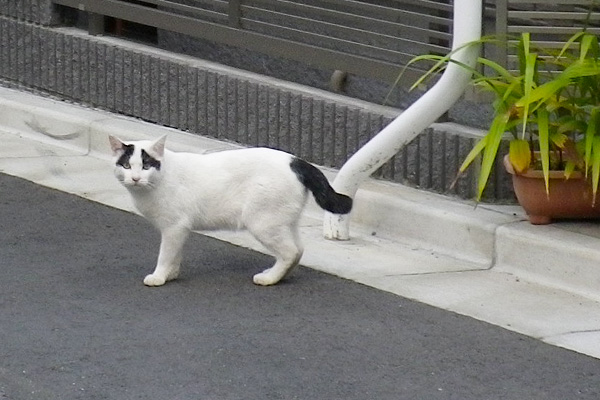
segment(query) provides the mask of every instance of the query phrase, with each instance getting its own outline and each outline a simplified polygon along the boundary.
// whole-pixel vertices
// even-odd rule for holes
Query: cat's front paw
[[[144,281],[144,285],[153,287],[165,285],[166,279],[163,277],[159,276],[155,274],[150,274],[145,277]]]

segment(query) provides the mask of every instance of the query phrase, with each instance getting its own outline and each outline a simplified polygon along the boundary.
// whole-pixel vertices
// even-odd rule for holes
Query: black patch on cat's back
[[[144,169],[155,168],[156,170],[160,170],[161,166],[161,162],[148,154],[145,150],[142,149],[141,153],[143,166]]]
[[[116,162],[116,165],[118,165],[122,167],[126,167],[124,166],[129,163],[130,158],[132,155],[134,151],[134,145],[128,145],[124,144],[122,145],[123,153]]]

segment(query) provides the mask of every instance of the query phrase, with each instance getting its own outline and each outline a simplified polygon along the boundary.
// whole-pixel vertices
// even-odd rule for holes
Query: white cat
[[[203,155],[190,153],[173,152],[165,149],[166,135],[155,141],[138,141],[124,142],[110,135],[109,140],[113,152],[116,177],[129,191],[137,208],[161,232],[161,242],[157,264],[153,273],[145,277],[144,285],[158,286],[178,277],[182,255],[182,249],[191,230],[233,230],[246,229],[276,257],[274,266],[254,276],[253,281],[259,285],[273,285],[282,279],[299,261],[303,251],[298,229],[298,222],[310,189],[320,207],[333,213],[345,214],[351,211],[352,199],[333,190],[324,175],[314,166],[285,152],[266,148],[253,148],[225,151]]]

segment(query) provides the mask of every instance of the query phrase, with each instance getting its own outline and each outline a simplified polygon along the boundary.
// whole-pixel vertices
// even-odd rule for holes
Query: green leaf
[[[492,69],[502,78],[507,82],[512,82],[517,78],[512,74],[504,67],[497,63],[491,60],[482,57],[478,58],[478,63],[479,63]]]
[[[428,55],[422,55],[413,58],[404,67],[402,72],[395,81],[394,86],[398,84],[401,78],[409,66],[417,62],[426,60],[429,61],[438,61],[424,74],[410,87],[409,91],[411,91],[422,84],[425,81],[445,68],[449,58],[448,56]]]
[[[459,169],[459,173],[463,173],[467,169],[480,153],[484,150],[488,143],[489,137],[486,135],[473,147],[469,153],[465,158]]]
[[[522,107],[528,107],[528,104],[539,102],[540,105],[544,103],[557,92],[569,84],[569,80],[566,78],[557,78],[547,82],[535,88],[528,87],[530,88],[528,90],[526,86],[524,96],[518,101],[515,104]]]
[[[506,102],[512,96],[518,96],[519,94],[518,92],[521,87],[521,81],[520,79],[518,80],[514,80],[506,89],[503,95],[502,96],[502,101]],[[517,105],[516,102],[515,105]]]
[[[590,54],[589,58],[596,60],[597,60],[600,55],[600,45],[597,36],[592,34],[585,34],[590,37],[590,46],[589,50]]]
[[[580,54],[579,58],[582,62],[587,56],[588,52],[592,46],[593,36],[591,35],[585,35],[581,38],[580,47]]]
[[[529,98],[533,88],[535,84],[534,79],[536,68],[537,54],[533,53],[529,53],[526,58],[525,73],[525,78],[523,83],[524,87],[524,94],[523,115],[522,122],[523,120],[521,139],[525,139],[528,118],[529,116],[529,108],[531,101]]]
[[[391,86],[382,104],[386,104],[395,88],[399,83],[407,70],[411,65],[417,62],[425,60],[437,60],[438,62],[424,74],[412,85],[410,90],[412,90],[420,85],[423,81],[427,80],[430,76],[436,74],[442,67],[440,66],[444,65],[444,61],[443,61],[446,57],[435,55],[422,55],[413,58],[404,66],[392,85]]]
[[[540,157],[542,165],[542,169],[544,177],[547,196],[549,196],[549,117],[548,113],[545,108],[541,108],[537,111],[538,133],[538,141],[540,148]]]
[[[556,132],[555,133],[551,133],[549,137],[550,142],[555,146],[560,149],[564,148],[565,144],[568,139],[568,138],[564,133],[560,133]]]
[[[594,76],[600,74],[600,68],[596,60],[588,59],[583,60],[578,60],[572,63],[567,67],[564,70],[561,74],[560,78],[562,79],[571,80],[576,78],[580,78],[588,76]]]
[[[464,44],[453,50],[444,56],[428,54],[414,57],[406,64],[396,79],[386,97],[385,103],[393,90],[398,84],[408,68],[414,64],[423,61],[435,61],[435,64],[427,71],[411,86],[410,90],[413,90],[427,80],[433,76],[444,70],[449,62],[453,62],[480,76],[481,76],[478,71],[465,64],[459,63],[452,59],[452,56],[457,52],[469,47],[476,46],[480,46],[486,43],[493,43],[500,44],[503,42],[492,36],[485,36],[481,38]]]
[[[592,188],[593,196],[592,205],[595,206],[596,197],[597,193],[599,179],[600,177],[600,137],[595,137],[593,143],[592,169]]]
[[[563,57],[566,52],[567,52],[574,42],[578,40],[581,36],[585,35],[585,32],[577,32],[577,33],[570,37],[568,41],[565,43],[557,57],[556,56],[557,59]]]
[[[481,199],[492,169],[503,134],[510,115],[508,112],[504,114],[500,114],[494,119],[486,136],[487,140],[483,154],[480,174],[478,180],[477,202]]]
[[[518,50],[517,54],[518,54],[519,63],[520,75],[525,75],[526,61],[529,54],[530,34],[526,32],[521,34],[518,46]]]
[[[596,128],[598,112],[598,108],[594,108],[591,112],[589,119],[587,128],[585,134],[584,160],[585,166],[585,170],[586,176],[590,166],[591,159]]]

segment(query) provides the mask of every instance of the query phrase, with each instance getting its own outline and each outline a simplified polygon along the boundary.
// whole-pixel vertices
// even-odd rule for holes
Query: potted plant
[[[460,167],[459,175],[477,160],[481,163],[478,181],[477,201],[481,198],[497,156],[500,144],[506,134],[510,135],[509,153],[505,157],[505,165],[512,176],[517,198],[534,224],[548,223],[554,218],[600,217],[600,205],[595,206],[600,175],[600,113],[600,48],[597,37],[582,31],[570,38],[558,52],[534,46],[528,33],[523,33],[516,41],[503,41],[492,38],[485,38],[467,45],[480,45],[484,43],[515,45],[519,70],[512,71],[490,59],[482,58],[477,59],[484,72],[462,65],[473,73],[472,84],[494,95],[494,117],[486,134],[473,148]],[[435,64],[414,84],[414,88],[452,62],[452,53],[444,57],[429,55],[417,57],[408,64],[423,60],[435,60]],[[521,192],[534,180],[532,191],[542,198],[532,198]],[[557,208],[556,202],[567,209]],[[569,189],[560,188],[564,183]]]

